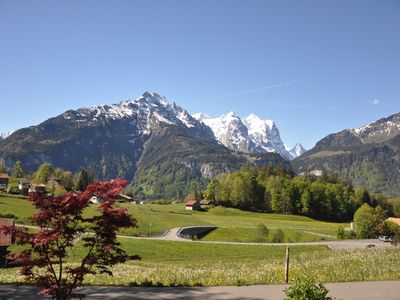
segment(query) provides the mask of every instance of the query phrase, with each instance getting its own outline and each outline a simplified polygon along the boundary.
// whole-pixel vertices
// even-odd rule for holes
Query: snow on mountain
[[[400,134],[400,113],[397,113],[385,118],[383,118],[358,128],[348,129],[347,131],[360,138],[361,142],[365,144],[372,142],[382,141]]]
[[[211,128],[213,132],[216,139],[222,144],[231,149],[236,151],[247,152],[255,152],[255,146],[253,142],[249,136],[247,127],[243,124],[242,120],[232,112],[229,113],[220,117],[216,118],[212,118],[205,114],[200,113],[193,116],[201,121],[206,125]]]
[[[15,132],[15,130],[12,130],[12,131],[0,133],[0,141],[5,139],[9,137],[11,134]]]
[[[293,158],[293,159],[298,157],[307,151],[300,143],[297,143],[294,147],[288,150],[288,151],[291,155]]]
[[[107,122],[113,120],[126,119],[130,120],[131,124],[140,129],[140,133],[147,135],[156,129],[162,127],[162,124],[167,124],[181,126],[187,129],[197,135],[202,135],[210,138],[214,138],[211,130],[202,123],[194,118],[184,109],[174,103],[170,104],[167,99],[153,92],[145,92],[142,96],[133,100],[124,100],[117,104],[107,105],[98,105],[87,108],[82,108],[75,111],[68,111],[63,114],[65,119],[77,122],[87,122],[95,124],[100,121]]]
[[[250,114],[244,121],[248,129],[249,134],[252,139],[256,145],[257,152],[277,152],[283,157],[287,159],[291,159],[292,157],[286,149],[282,141],[280,136],[279,131],[275,124],[273,120],[264,120],[260,118],[254,114]]]
[[[286,148],[280,137],[278,129],[273,120],[264,120],[253,114],[249,115],[246,119],[242,120],[232,112],[229,113],[218,118],[213,118],[203,113],[199,113],[192,115],[197,119],[201,121],[205,124],[210,127],[218,141],[227,147],[233,150],[238,151],[256,153],[276,152],[286,159],[294,159],[301,150],[290,153]]]

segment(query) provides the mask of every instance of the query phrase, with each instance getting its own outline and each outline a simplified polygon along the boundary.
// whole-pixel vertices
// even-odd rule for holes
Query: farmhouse
[[[7,189],[8,184],[9,180],[9,178],[8,174],[4,173],[0,173],[0,190],[4,190],[3,191]]]
[[[12,238],[11,234],[6,234],[0,233],[0,268],[6,266],[7,262],[6,258],[8,245],[9,246],[10,246],[12,242]],[[0,228],[5,227],[10,227],[14,226],[14,221],[11,219],[0,219]]]
[[[200,202],[197,200],[190,200],[186,202],[186,210],[200,210],[201,206],[200,207]]]
[[[18,187],[20,191],[21,190],[26,190],[30,188],[31,182],[32,181],[26,180],[20,180],[19,183]]]
[[[46,192],[46,185],[44,184],[36,184],[32,183],[29,189],[29,192],[44,193]]]

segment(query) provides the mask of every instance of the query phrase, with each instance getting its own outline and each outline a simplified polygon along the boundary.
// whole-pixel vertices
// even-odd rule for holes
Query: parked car
[[[392,237],[388,236],[378,236],[378,239],[381,241],[386,242],[390,242],[392,241]]]

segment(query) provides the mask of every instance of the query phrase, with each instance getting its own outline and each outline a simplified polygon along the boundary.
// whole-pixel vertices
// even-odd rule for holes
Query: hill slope
[[[395,114],[359,128],[344,130],[338,133],[329,135],[317,143],[315,147],[293,161],[293,166],[296,171],[299,172],[323,169],[337,173],[339,176],[350,179],[354,185],[365,187],[370,191],[384,193],[390,196],[400,195],[400,113]]]

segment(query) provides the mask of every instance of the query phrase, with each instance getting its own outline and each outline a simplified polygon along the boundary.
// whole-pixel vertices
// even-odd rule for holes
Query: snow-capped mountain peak
[[[297,143],[294,147],[288,150],[291,155],[292,155],[294,159],[295,158],[301,155],[307,151],[300,143]]]
[[[194,115],[194,117],[210,127],[218,141],[227,147],[233,150],[247,152],[257,153],[276,152],[287,159],[292,159],[298,156],[289,153],[280,137],[279,131],[273,120],[265,120],[254,114],[251,114],[243,120],[233,112],[230,112],[218,118],[212,118],[203,113],[198,113]]]

